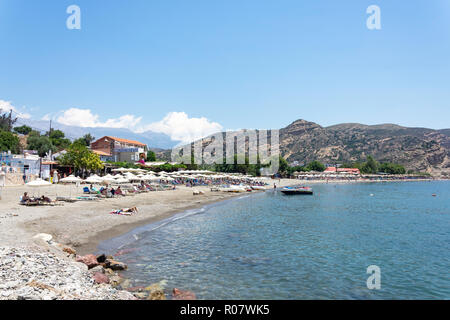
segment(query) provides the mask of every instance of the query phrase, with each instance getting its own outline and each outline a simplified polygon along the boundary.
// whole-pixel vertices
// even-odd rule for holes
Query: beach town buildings
[[[91,143],[91,150],[95,153],[99,155],[102,161],[125,162],[134,163],[139,161],[142,159],[146,160],[148,148],[146,144],[137,141],[125,139],[109,136],[105,136]]]
[[[331,172],[338,173],[342,173],[355,174],[359,175],[360,174],[360,170],[356,168],[345,168],[331,167],[327,167],[324,172],[327,173],[333,173]]]
[[[7,178],[12,181],[19,183],[23,182],[28,180],[30,176],[37,175],[41,174],[42,164],[42,159],[36,154],[31,151],[25,150],[23,154],[15,155],[17,154],[11,154],[11,152],[4,152],[0,153],[0,172],[4,173],[2,184],[4,185]]]

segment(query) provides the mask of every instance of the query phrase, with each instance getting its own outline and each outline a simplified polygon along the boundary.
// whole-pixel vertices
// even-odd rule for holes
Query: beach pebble
[[[98,261],[96,256],[92,254],[87,254],[89,255],[81,256],[77,256],[76,261],[79,262],[83,263],[88,266],[89,269],[93,268],[99,265]]]
[[[47,252],[38,247],[16,248],[0,247],[0,300],[72,300],[76,299],[89,300],[134,300],[137,298],[130,292],[115,289],[108,284],[106,278],[109,278],[100,271],[93,276],[88,270],[86,265],[78,263],[73,260],[69,259],[62,254],[57,256],[55,253]]]
[[[105,254],[101,254],[103,255],[96,256],[98,257],[96,258],[98,263],[103,263],[105,262],[107,258]]]
[[[53,238],[52,235],[44,233],[42,233],[35,235],[33,238],[35,239],[42,240],[48,243],[50,243],[51,242]]]
[[[127,265],[121,262],[116,261],[112,259],[106,259],[105,263],[105,267],[116,271],[119,270],[125,270],[127,269]]]
[[[109,279],[106,275],[101,272],[95,272],[93,276],[95,283],[100,284],[105,283],[109,284],[110,280]]]
[[[104,269],[100,264],[99,266],[93,267],[93,268],[89,270],[92,274],[94,274],[98,272],[103,273],[104,275],[105,271]]]
[[[154,284],[153,284],[145,288],[145,292],[146,290],[148,293],[148,300],[166,300],[166,296],[165,296],[163,287],[158,283]]]
[[[172,292],[172,299],[175,300],[195,300],[197,299],[195,293],[194,293],[190,291],[181,290],[176,288],[174,288]]]

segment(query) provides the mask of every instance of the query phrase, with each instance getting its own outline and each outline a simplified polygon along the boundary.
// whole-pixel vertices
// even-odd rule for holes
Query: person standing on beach
[[[53,175],[53,181],[51,181],[55,184],[57,184],[59,180],[58,179],[58,171],[56,170],[54,170]]]

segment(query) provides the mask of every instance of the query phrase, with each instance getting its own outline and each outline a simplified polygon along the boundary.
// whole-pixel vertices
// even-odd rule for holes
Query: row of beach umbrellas
[[[82,182],[94,184],[104,183],[111,184],[119,184],[140,181],[159,181],[163,180],[168,181],[172,181],[178,178],[185,179],[196,179],[200,178],[217,179],[225,179],[238,180],[245,179],[257,181],[263,180],[265,178],[228,174],[214,174],[214,172],[203,170],[187,170],[168,173],[164,171],[157,173],[140,169],[124,168],[120,168],[116,169],[113,169],[114,172],[120,172],[123,174],[111,175],[109,174],[102,177],[95,174],[84,180],[78,177],[71,175],[59,181],[63,183],[82,183]],[[51,185],[51,183],[41,179],[37,179],[26,184],[30,186],[42,186]],[[136,175],[132,173],[134,171]]]

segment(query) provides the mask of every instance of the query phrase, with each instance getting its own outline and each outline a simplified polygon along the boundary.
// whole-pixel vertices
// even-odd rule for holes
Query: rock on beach
[[[89,269],[93,268],[99,265],[98,261],[96,256],[92,254],[87,254],[89,255],[81,256],[77,256],[76,261],[76,262],[80,262],[83,263],[88,266]]]

